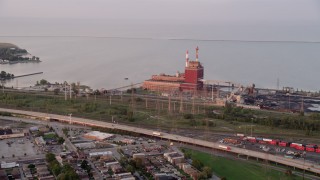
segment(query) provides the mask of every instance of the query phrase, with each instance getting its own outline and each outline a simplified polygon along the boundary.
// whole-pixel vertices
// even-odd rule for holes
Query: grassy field
[[[241,161],[238,161],[220,157],[201,152],[195,150],[185,149],[187,153],[191,153],[192,158],[200,160],[205,166],[209,166],[218,177],[224,177],[228,180],[238,180],[242,179],[249,180],[280,180],[278,179],[285,180],[298,180],[303,179],[299,177],[294,175],[290,176],[285,175],[285,173],[271,169],[265,166],[261,166]]]
[[[57,135],[53,133],[51,134],[49,134],[43,135],[44,140],[45,139],[52,139],[57,138]]]
[[[63,94],[56,95],[52,92],[34,93],[6,92],[8,93],[0,93],[0,107],[19,109],[65,115],[72,113],[76,117],[81,117],[110,122],[112,118],[119,123],[124,123],[137,126],[142,126],[148,128],[166,129],[171,131],[175,129],[190,129],[197,130],[204,133],[243,133],[250,134],[252,129],[253,135],[261,134],[264,136],[279,138],[285,136],[290,137],[304,137],[314,139],[316,144],[320,136],[319,131],[314,131],[312,135],[306,136],[305,130],[291,129],[280,127],[273,127],[256,123],[251,124],[251,120],[247,121],[240,121],[237,114],[230,118],[226,119],[217,118],[208,116],[208,112],[217,111],[223,114],[224,108],[198,102],[192,107],[192,102],[183,102],[183,108],[184,112],[179,112],[180,101],[176,100],[171,100],[171,111],[168,111],[168,103],[165,98],[158,100],[150,98],[142,98],[138,97],[132,98],[130,94],[125,95],[122,99],[120,96],[112,96],[111,102],[109,96],[99,96],[79,97],[65,101]],[[297,115],[284,113],[259,111],[252,111],[250,110],[245,113],[259,117],[267,117],[271,119],[275,118],[280,120],[290,121],[284,118],[297,118]],[[184,115],[193,115],[190,119]],[[254,121],[260,121],[258,118]]]

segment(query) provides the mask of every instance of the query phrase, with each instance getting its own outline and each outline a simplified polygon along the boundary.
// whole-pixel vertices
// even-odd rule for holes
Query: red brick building
[[[185,71],[186,72],[182,73],[177,72],[176,75],[165,75],[167,74],[154,75],[148,80],[144,81],[142,88],[153,91],[161,91],[159,92],[168,91],[177,91],[175,90],[184,91],[193,91],[202,90],[203,88],[203,83],[201,80],[204,76],[204,69],[202,65],[198,60],[198,46],[196,49],[196,60],[194,61],[189,61],[188,52],[188,50],[186,54],[186,60]]]

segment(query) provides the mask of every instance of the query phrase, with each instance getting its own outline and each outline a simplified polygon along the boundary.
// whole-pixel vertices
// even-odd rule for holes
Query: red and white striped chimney
[[[190,66],[189,65],[189,60],[188,49],[186,52],[186,67]]]
[[[196,50],[196,61],[198,61],[198,53],[199,49],[197,45]]]

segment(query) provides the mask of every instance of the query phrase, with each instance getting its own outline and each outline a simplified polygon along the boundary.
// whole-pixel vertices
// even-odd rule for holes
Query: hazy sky
[[[221,38],[230,39],[258,39],[275,40],[320,41],[320,0],[0,0],[0,21],[4,29],[0,29],[0,35],[28,35],[41,34],[41,32],[49,32],[47,34],[57,34],[58,31],[68,35],[72,32],[76,34],[96,35],[105,34],[97,32],[92,32],[101,29],[101,32],[105,32],[114,27],[113,32],[123,29],[123,33],[108,33],[117,36],[125,36],[130,33],[128,36],[140,36],[132,32],[137,31],[146,34],[150,31],[151,36],[157,36],[157,29],[162,29],[161,36],[179,37],[207,39],[213,38],[217,39]],[[73,19],[85,20],[90,23],[96,22],[95,26],[81,23],[74,29],[68,28],[70,23],[76,24],[78,21],[67,21]],[[25,31],[17,28],[17,24],[29,25],[37,29],[37,33],[32,29]],[[44,22],[33,25],[27,20],[23,20],[31,18],[44,19]],[[186,35],[181,35],[182,25],[189,24],[186,28],[190,29]],[[89,28],[92,26],[91,31],[78,33],[80,28]],[[54,28],[57,32],[50,32]],[[180,25],[176,30],[174,28]],[[202,34],[207,35],[199,37]],[[120,24],[119,28],[115,27]]]
[[[24,17],[43,18],[95,18],[134,19],[168,19],[183,20],[216,21],[239,23],[244,22],[281,22],[285,21],[289,23],[299,23],[303,22],[316,23],[320,22],[320,0],[0,0],[0,17],[16,17],[20,18]]]

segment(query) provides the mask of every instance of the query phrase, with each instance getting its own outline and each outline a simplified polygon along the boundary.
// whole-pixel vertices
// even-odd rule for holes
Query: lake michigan
[[[79,82],[95,88],[104,88],[108,89],[141,82],[155,74],[163,73],[168,74],[175,74],[177,70],[183,72],[185,63],[185,53],[188,49],[190,59],[195,59],[195,48],[199,45],[199,60],[203,63],[205,70],[205,79],[230,81],[248,85],[254,83],[257,87],[276,88],[278,78],[280,83],[280,87],[287,86],[306,90],[319,91],[320,63],[320,43],[315,42],[273,41],[261,41],[257,40],[239,41],[211,35],[212,32],[205,30],[190,30],[185,32],[183,27],[178,27],[171,29],[162,28],[161,30],[153,29],[133,28],[139,26],[131,26],[129,30],[125,27],[113,25],[111,29],[101,27],[91,23],[90,28],[78,25],[65,25],[73,28],[58,28],[58,32],[52,27],[46,25],[44,29],[34,21],[34,26],[27,27],[23,30],[16,30],[18,25],[0,30],[0,42],[7,42],[15,44],[41,59],[42,63],[26,63],[7,65],[0,65],[0,69],[16,75],[38,72],[43,72],[45,74],[21,78],[8,82],[6,86],[23,87],[34,85],[37,80],[46,79],[51,82]]]

